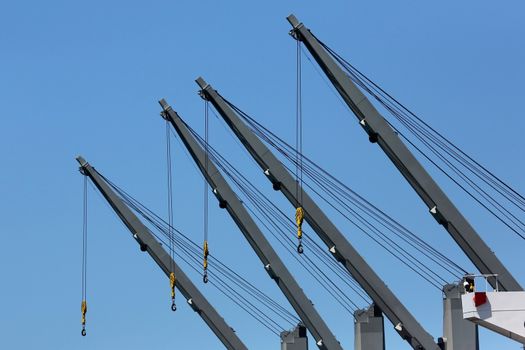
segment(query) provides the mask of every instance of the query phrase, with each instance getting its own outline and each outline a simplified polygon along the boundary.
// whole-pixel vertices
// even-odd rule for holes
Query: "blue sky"
[[[82,182],[74,157],[80,153],[96,168],[163,216],[166,210],[164,126],[157,101],[164,97],[195,130],[203,131],[203,106],[194,80],[201,75],[227,98],[287,140],[294,143],[295,43],[288,34],[287,14],[293,13],[324,41],[521,193],[525,193],[523,156],[525,123],[522,106],[525,76],[524,3],[514,0],[502,4],[486,1],[443,1],[433,4],[414,1],[334,1],[327,3],[308,1],[201,1],[170,2],[106,1],[5,1],[0,6],[0,158],[3,164],[0,180],[2,231],[0,321],[4,349],[173,349],[218,349],[223,348],[208,328],[183,302],[175,315],[169,309],[168,281],[149,257],[140,253],[124,227],[98,194],[90,192],[89,298],[88,337],[80,337],[80,289]],[[351,115],[344,109],[314,69],[304,58],[304,152],[460,264],[471,267],[446,233],[426,212],[426,208],[377,147],[371,146]],[[441,292],[432,289],[339,220],[337,224],[432,335],[441,336]],[[287,304],[226,213],[218,209],[213,199],[210,211],[210,246],[212,253],[236,269],[283,305]],[[178,141],[174,143],[175,225],[198,241],[202,240],[202,178]],[[522,258],[523,243],[486,214],[440,176],[435,175],[457,205],[521,283],[525,283]],[[278,349],[280,341],[194,275],[195,281],[251,349]],[[293,217],[294,211],[269,185],[243,149],[238,146],[221,121],[212,117],[210,141]],[[353,319],[341,311],[289,258],[284,258],[345,349],[353,348]],[[482,330],[481,349],[519,349],[518,344]],[[386,323],[388,349],[408,348]]]

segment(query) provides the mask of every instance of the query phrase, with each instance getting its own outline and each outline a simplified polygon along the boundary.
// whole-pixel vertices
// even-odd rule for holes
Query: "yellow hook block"
[[[207,269],[208,263],[208,254],[209,256],[208,242],[206,239],[204,242],[203,251],[204,255],[204,259],[203,263],[204,269]]]
[[[81,304],[81,306],[82,320],[81,318],[82,325],[85,325],[86,321],[87,305],[87,304],[86,300],[83,300]]]
[[[170,282],[171,296],[173,300],[175,296],[175,292],[176,278],[174,272],[171,272],[170,275]]]
[[[302,225],[304,218],[304,212],[302,207],[298,207],[296,210],[295,219],[296,219],[297,229],[297,236],[300,240],[302,237]]]

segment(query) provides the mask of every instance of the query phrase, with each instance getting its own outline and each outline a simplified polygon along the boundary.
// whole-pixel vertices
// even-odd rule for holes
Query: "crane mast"
[[[523,289],[461,213],[450,200],[402,141],[393,129],[337,63],[324,48],[317,39],[293,14],[287,18],[293,28],[292,33],[295,39],[303,42],[306,47],[349,107],[357,117],[360,124],[368,134],[371,142],[376,142],[422,199],[437,222],[444,227],[480,272],[486,275],[497,275],[497,283],[493,278],[489,281],[493,287],[505,291],[522,291]]]
[[[219,202],[220,207],[226,209],[241,231],[263,264],[265,269],[281,290],[314,338],[318,348],[327,350],[336,349],[342,350],[341,346],[303,291],[258,227],[212,160],[205,161],[205,151],[198,142],[179,115],[164,100],[160,100],[163,111],[162,116],[170,122],[176,131],[200,170],[212,189]]]
[[[80,156],[76,158],[80,165],[82,173],[90,178],[98,189],[132,234],[134,238],[139,244],[142,251],[146,251],[163,271],[168,276],[174,271],[176,278],[176,286],[187,301],[190,306],[203,320],[224,345],[228,350],[246,350],[248,349],[238,337],[235,332],[218,313],[166,251],[162,247],[150,231],[118,196],[94,168],[85,160]]]
[[[386,315],[400,335],[415,349],[440,349],[430,334],[426,332],[423,328],[361,256],[310,197],[296,182],[293,177],[276,157],[239,117],[227,102],[208,84],[201,77],[196,80],[201,89],[201,94],[210,101],[231,129],[262,169],[267,177],[273,184],[274,188],[281,191],[294,207],[302,206],[305,219],[326,245],[334,256],[349,272],[371,298],[377,307]],[[296,187],[303,198],[300,204],[296,194]]]

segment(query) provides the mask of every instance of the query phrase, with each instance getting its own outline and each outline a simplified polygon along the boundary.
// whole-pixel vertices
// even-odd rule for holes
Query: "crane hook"
[[[83,326],[81,333],[82,336],[86,336],[86,331],[84,327]]]
[[[300,254],[302,254],[304,251],[302,243],[298,243],[300,244],[297,246],[297,252]]]

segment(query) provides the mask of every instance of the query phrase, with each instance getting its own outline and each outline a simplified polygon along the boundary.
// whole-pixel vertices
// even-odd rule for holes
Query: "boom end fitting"
[[[163,110],[160,113],[160,115],[163,119],[168,120],[167,114],[172,108],[165,100],[163,97],[160,101],[159,99],[159,104],[160,104]]]
[[[294,14],[290,14],[287,18],[288,22],[291,24],[294,29],[297,29],[302,23],[298,21]]]
[[[166,101],[164,98],[163,98],[158,101],[161,106],[163,109],[163,111],[167,111],[172,108],[171,107]]]
[[[199,77],[195,80],[196,82],[202,90],[204,90],[210,86],[202,77]]]
[[[77,162],[79,163],[81,167],[83,167],[87,165],[88,165],[88,163],[82,156],[78,155],[76,158]]]
[[[79,171],[82,175],[87,175],[86,170],[86,166],[89,165],[88,162],[81,156],[79,154],[76,158],[77,162],[80,164]]]

